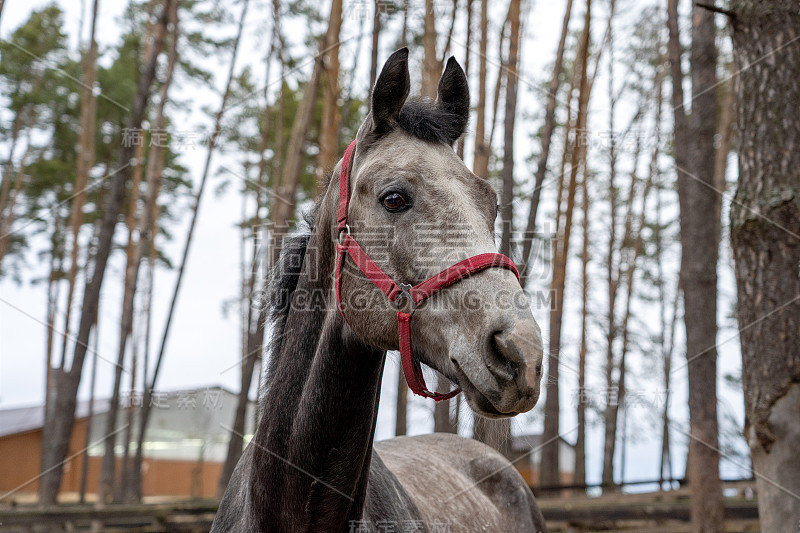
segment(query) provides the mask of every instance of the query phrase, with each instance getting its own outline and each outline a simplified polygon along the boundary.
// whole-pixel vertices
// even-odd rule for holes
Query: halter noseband
[[[437,402],[451,398],[462,391],[457,389],[445,394],[430,391],[426,386],[419,361],[415,360],[412,355],[410,322],[414,309],[423,301],[442,289],[485,269],[493,267],[505,268],[512,271],[519,281],[519,274],[512,260],[503,254],[495,253],[485,253],[476,255],[455,264],[415,286],[403,283],[398,284],[384,272],[377,265],[352,237],[348,223],[349,189],[350,174],[357,140],[353,140],[345,151],[341,165],[339,199],[337,218],[338,230],[337,254],[335,269],[335,295],[338,309],[346,323],[341,304],[341,277],[345,256],[349,255],[360,271],[398,307],[399,344],[404,375],[410,390],[418,395],[432,399]],[[407,301],[408,313],[401,310],[403,300]]]

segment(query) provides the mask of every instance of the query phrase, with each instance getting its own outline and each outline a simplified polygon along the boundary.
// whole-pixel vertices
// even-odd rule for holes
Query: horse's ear
[[[456,128],[453,129],[459,133],[451,141],[453,143],[465,132],[469,117],[470,111],[470,101],[468,83],[465,73],[455,58],[451,56],[448,61],[445,69],[439,82],[438,89],[437,105],[449,113],[455,115],[457,121]]]
[[[401,110],[410,92],[410,79],[408,65],[408,48],[404,47],[394,52],[386,61],[372,91],[371,113],[376,133],[383,133],[389,130],[396,124]]]

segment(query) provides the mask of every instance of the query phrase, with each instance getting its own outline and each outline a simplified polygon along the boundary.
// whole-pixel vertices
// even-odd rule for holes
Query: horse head
[[[406,101],[410,91],[407,49],[401,49],[388,58],[373,89],[370,112],[358,132],[349,172],[349,203],[347,210],[347,230],[381,271],[402,287],[414,286],[458,262],[482,254],[496,254],[495,229],[498,202],[497,194],[488,182],[469,171],[452,147],[466,129],[470,107],[466,75],[453,57],[449,60],[440,80],[436,102]],[[416,306],[400,298],[391,301],[352,260],[342,260],[339,298],[341,313],[354,334],[365,343],[386,350],[399,349],[398,306],[407,305],[414,318],[410,330],[413,341],[413,357],[440,372],[461,388],[473,412],[492,418],[508,417],[531,410],[539,398],[543,351],[541,333],[514,271],[507,268],[487,268],[444,288]],[[340,198],[336,187],[329,187],[324,202],[332,212]]]

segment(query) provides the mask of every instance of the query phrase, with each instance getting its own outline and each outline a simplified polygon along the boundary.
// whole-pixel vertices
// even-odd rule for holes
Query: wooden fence
[[[103,522],[103,533],[204,533],[209,530],[217,508],[217,502],[213,500],[196,500],[192,501],[150,504],[114,504],[99,510],[93,505],[63,505],[45,509],[34,506],[20,505],[8,508],[0,508],[0,533],[33,533],[61,531],[90,531],[93,522]],[[640,494],[613,494],[596,498],[580,496],[538,499],[551,533],[568,532],[623,531],[644,533],[689,531],[689,498],[686,490]],[[755,499],[737,497],[725,499],[726,532],[758,532],[758,509]]]

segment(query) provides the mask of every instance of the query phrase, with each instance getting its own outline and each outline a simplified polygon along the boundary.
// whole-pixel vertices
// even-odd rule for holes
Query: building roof
[[[44,426],[44,405],[29,406],[0,409],[0,438],[40,429]],[[236,394],[224,387],[217,385],[210,385],[186,389],[179,389],[159,392],[166,398],[177,398],[189,393],[195,393],[199,391],[214,390],[219,390],[229,395],[235,396]],[[108,398],[94,399],[93,415],[100,415],[108,412],[110,402]],[[75,418],[80,419],[89,416],[90,400],[84,400],[77,402]]]
[[[0,437],[23,433],[43,428],[44,422],[44,405],[31,406],[4,409],[0,409]],[[84,418],[89,415],[90,400],[86,400],[77,402],[76,411],[76,419]],[[108,411],[109,403],[109,399],[98,399],[94,401],[93,412],[96,414]]]

